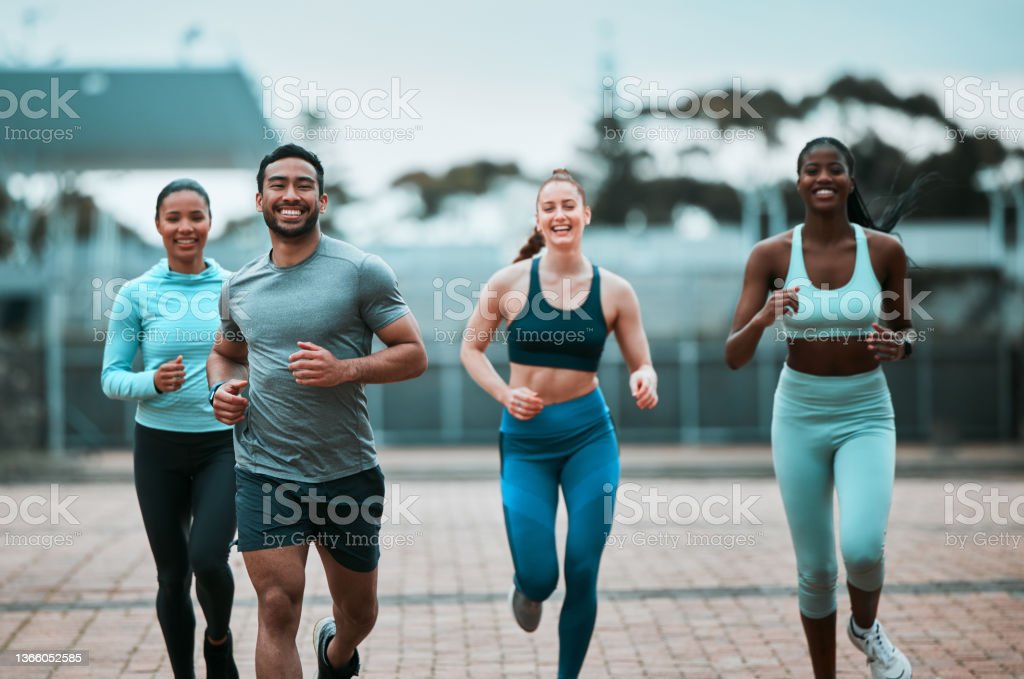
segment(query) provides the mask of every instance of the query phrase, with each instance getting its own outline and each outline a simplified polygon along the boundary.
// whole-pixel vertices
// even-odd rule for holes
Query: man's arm
[[[239,394],[248,384],[247,353],[247,343],[243,340],[232,341],[225,338],[222,332],[218,331],[206,365],[208,384],[212,388],[214,384],[222,383],[214,394],[211,401],[216,419],[226,424],[236,424],[244,418],[248,400]]]
[[[206,366],[208,387],[212,387],[216,383],[236,379],[243,380],[247,379],[248,353],[247,343],[243,340],[232,341],[225,338],[221,331],[217,331],[213,346],[208,358]]]
[[[328,387],[347,382],[356,382],[366,384],[379,384],[407,380],[420,376],[427,368],[427,356],[417,322],[411,312],[378,330],[376,334],[387,347],[364,357],[341,359],[334,357],[329,351],[310,342],[297,342],[299,350],[289,357],[289,367],[298,384],[310,386]]]

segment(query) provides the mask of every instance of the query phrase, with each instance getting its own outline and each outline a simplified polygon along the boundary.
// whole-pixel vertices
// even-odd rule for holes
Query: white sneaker
[[[853,627],[853,621],[852,616],[846,630],[851,641],[861,652],[867,656],[867,663],[871,671],[872,679],[912,679],[912,667],[905,655],[891,643],[880,623],[876,620],[872,628],[863,636],[858,634]]]
[[[516,621],[521,628],[527,632],[533,632],[538,628],[542,612],[542,603],[533,601],[529,599],[524,595],[513,585],[508,596],[508,600]]]

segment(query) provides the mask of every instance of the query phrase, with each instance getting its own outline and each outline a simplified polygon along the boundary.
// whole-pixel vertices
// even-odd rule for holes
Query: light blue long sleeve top
[[[196,275],[170,271],[166,257],[145,273],[122,286],[110,312],[104,352],[101,386],[105,395],[113,399],[138,401],[135,421],[146,427],[177,432],[208,432],[232,428],[215,419],[208,398],[206,362],[220,323],[219,305],[222,283],[230,274],[211,259],[206,259],[207,268]],[[180,355],[184,358],[185,382],[179,390],[162,393],[157,392],[153,379],[158,367]],[[144,367],[140,373],[132,370],[135,354],[141,349]]]

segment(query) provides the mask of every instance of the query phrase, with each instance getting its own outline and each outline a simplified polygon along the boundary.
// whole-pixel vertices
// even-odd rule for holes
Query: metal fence
[[[765,340],[751,364],[736,372],[724,364],[722,341],[659,342],[651,345],[659,380],[660,405],[650,412],[636,409],[629,394],[627,370],[614,344],[610,342],[598,376],[621,439],[630,442],[767,442],[774,390],[784,358],[783,344]],[[1020,353],[990,337],[949,337],[920,344],[911,360],[884,366],[895,406],[897,432],[900,440],[948,442],[978,440],[1010,440],[1021,437],[1020,394],[1015,394],[1014,374],[1019,375]],[[468,377],[454,350],[435,351],[428,371],[415,381],[366,387],[371,416],[379,442],[395,444],[456,444],[495,442],[501,407]],[[71,448],[131,445],[134,404],[107,401],[98,388],[102,347],[87,345],[67,349],[66,383],[69,396],[66,407],[66,440]],[[489,353],[499,371],[507,374],[507,365],[497,345]]]
[[[723,361],[723,344],[740,284],[749,242],[737,225],[703,241],[688,241],[666,229],[635,233],[597,230],[588,234],[587,253],[596,262],[627,277],[638,292],[659,378],[661,403],[655,411],[637,411],[629,397],[626,371],[613,340],[609,342],[598,376],[623,440],[662,442],[766,441],[768,437],[773,392],[784,355],[784,343],[766,336],[750,366],[731,372]],[[898,437],[905,440],[1020,440],[1024,407],[1024,301],[1020,283],[1024,269],[1024,247],[993,248],[989,224],[905,226],[906,246],[920,265],[913,278],[931,291],[929,341],[920,343],[912,360],[886,367],[897,416]],[[109,401],[100,392],[99,375],[103,346],[94,337],[106,324],[96,318],[96,278],[106,281],[113,272],[128,279],[149,267],[161,254],[160,250],[98,237],[84,253],[67,250],[48,259],[45,267],[6,267],[0,292],[6,314],[18,309],[22,331],[0,343],[0,375],[6,388],[0,396],[0,447],[88,448],[129,444],[135,404]],[[494,442],[501,408],[469,379],[459,362],[457,337],[465,323],[464,300],[452,300],[450,283],[467,295],[507,260],[510,246],[369,247],[383,256],[398,273],[402,289],[422,328],[431,362],[427,373],[413,382],[367,387],[374,427],[381,442],[409,444],[446,444]],[[258,253],[265,231],[246,245],[212,241],[209,253],[231,269]],[[499,371],[508,371],[503,348],[494,344],[489,353]]]

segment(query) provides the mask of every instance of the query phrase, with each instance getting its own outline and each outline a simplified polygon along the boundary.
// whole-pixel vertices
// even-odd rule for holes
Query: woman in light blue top
[[[761,336],[780,316],[783,321],[778,337],[788,342],[788,352],[775,395],[771,433],[774,465],[796,553],[800,612],[816,679],[832,678],[836,671],[836,560],[833,521],[833,491],[839,496],[841,548],[853,614],[846,630],[853,644],[865,654],[874,679],[910,679],[911,666],[905,655],[890,642],[876,617],[884,575],[883,549],[894,480],[895,436],[893,407],[881,363],[909,357],[912,345],[907,259],[899,240],[887,234],[911,204],[918,182],[876,223],[866,209],[854,179],[854,156],[844,144],[828,136],[810,141],[799,154],[797,188],[805,207],[805,223],[756,244],[748,260],[742,291],[726,347],[726,362],[735,370],[751,360]]]
[[[220,322],[218,303],[222,282],[228,275],[215,261],[202,257],[211,221],[209,197],[200,184],[183,178],[167,185],[157,196],[156,224],[168,256],[121,288],[110,313],[101,380],[103,392],[110,398],[139,401],[135,418],[134,471],[137,496],[158,574],[157,612],[175,679],[194,677],[194,616],[191,597],[192,573],[196,575],[197,595],[207,621],[204,649],[208,677],[237,678],[229,626],[234,590],[233,576],[226,559],[235,532],[233,439],[231,428],[215,420],[208,398],[205,364]],[[141,349],[143,371],[132,371],[133,359]]]

